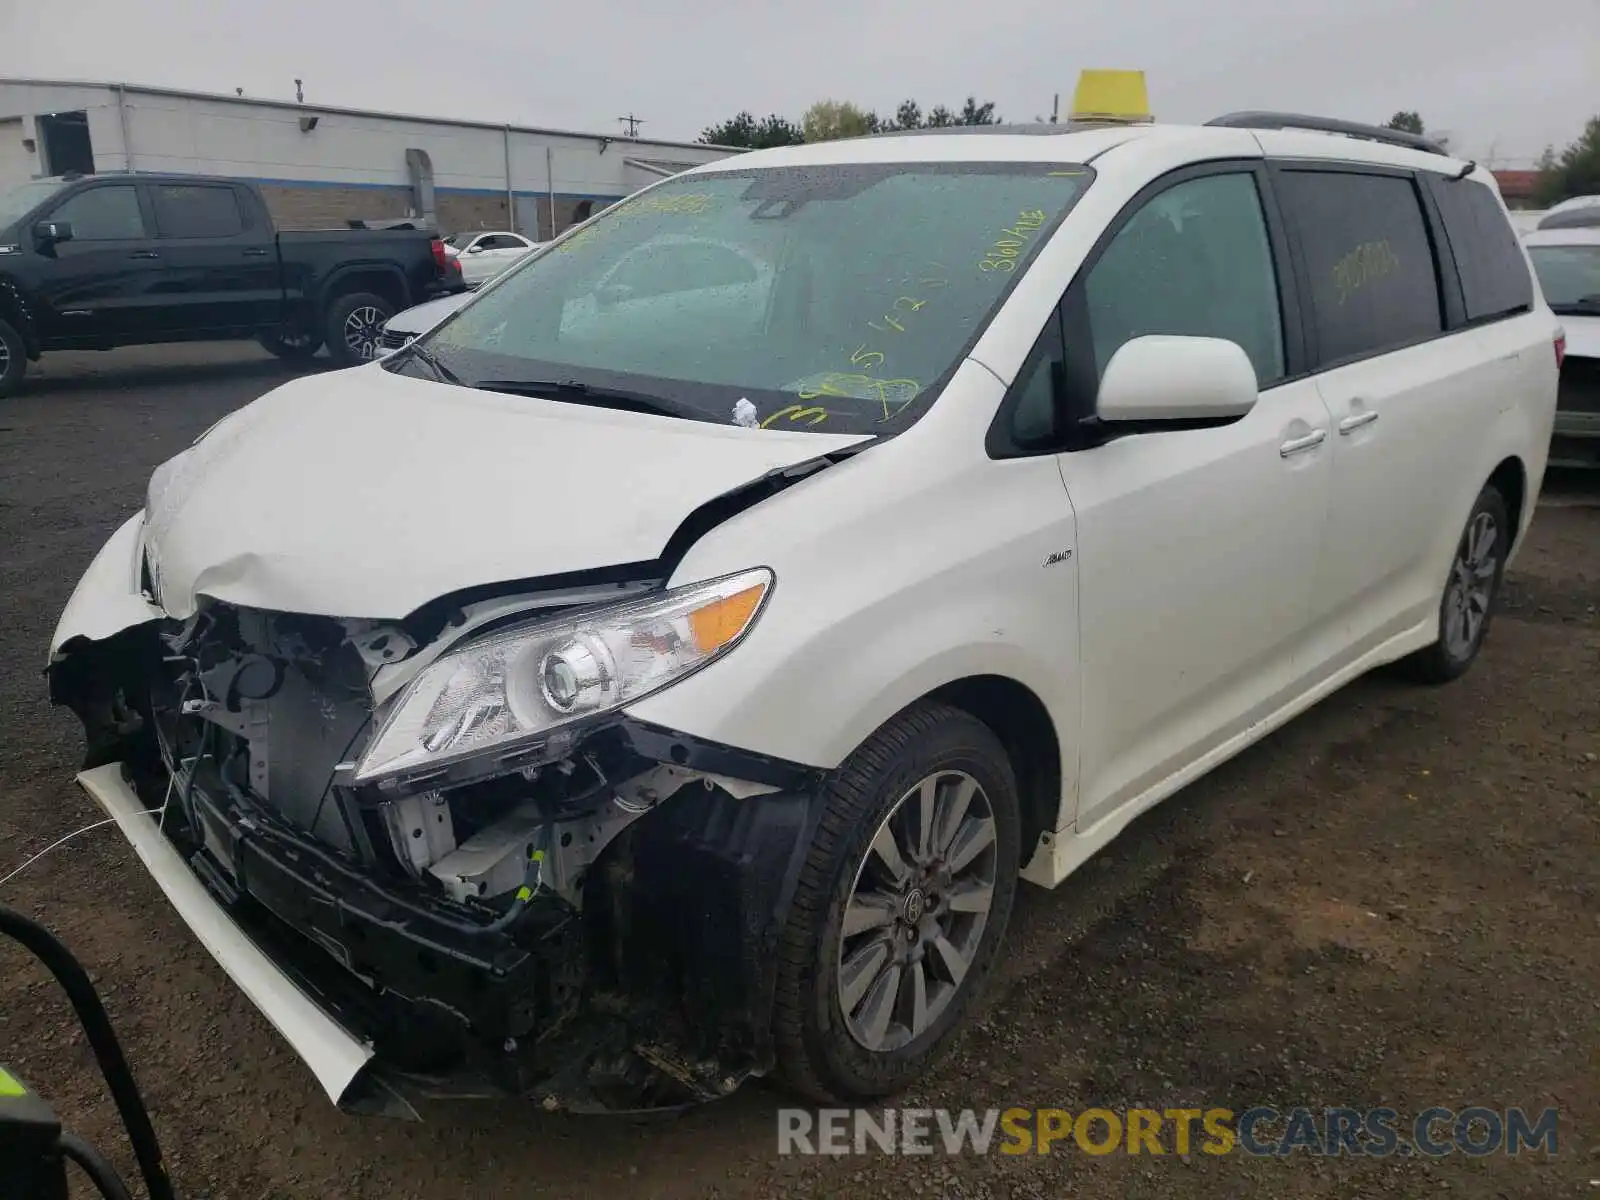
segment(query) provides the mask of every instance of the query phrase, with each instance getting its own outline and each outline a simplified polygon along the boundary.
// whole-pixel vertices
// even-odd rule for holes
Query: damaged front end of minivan
[[[776,943],[810,829],[818,771],[648,726],[621,711],[633,699],[699,669],[736,644],[759,617],[774,580],[765,570],[668,590],[657,577],[564,579],[502,595],[449,597],[392,622],[277,612],[199,596],[184,619],[166,615],[146,552],[139,549],[138,582],[116,610],[65,623],[48,671],[51,697],[81,717],[89,746],[81,783],[119,824],[188,925],[293,1045],[342,1108],[414,1116],[417,1099],[517,1095],[556,1109],[610,1112],[681,1106],[721,1096],[772,1065],[770,1010]],[[101,555],[115,560],[139,534],[132,521]],[[80,592],[109,570],[98,559]]]

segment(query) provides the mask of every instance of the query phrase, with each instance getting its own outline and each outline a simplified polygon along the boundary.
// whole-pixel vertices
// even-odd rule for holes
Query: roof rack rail
[[[1406,131],[1331,118],[1300,114],[1266,111],[1248,111],[1228,114],[1205,123],[1210,126],[1265,130],[1304,130],[1335,134],[1384,143],[1448,157],[1450,153],[1441,145],[1423,136]]]

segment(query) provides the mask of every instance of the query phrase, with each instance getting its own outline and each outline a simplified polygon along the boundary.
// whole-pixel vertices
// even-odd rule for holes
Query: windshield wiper
[[[1595,293],[1582,296],[1573,301],[1550,305],[1551,311],[1557,314],[1574,315],[1600,315],[1600,293]]]
[[[434,353],[421,345],[416,339],[395,353],[422,362],[433,373],[438,380],[444,383],[457,386],[464,386],[464,381],[454,372],[443,364]]]
[[[573,380],[483,380],[471,385],[477,389],[647,414],[705,421],[710,417],[704,410],[662,397],[628,390],[592,385]]]

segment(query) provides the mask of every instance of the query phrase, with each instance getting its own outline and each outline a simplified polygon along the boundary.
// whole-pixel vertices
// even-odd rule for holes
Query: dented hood
[[[768,472],[866,439],[862,436],[755,430],[471,390],[395,375],[374,365],[291,381],[228,417],[153,475],[147,500],[146,555],[162,607],[174,617],[188,617],[200,595],[243,606],[343,617],[399,619],[434,598],[468,587],[655,559],[682,520],[700,504]]]

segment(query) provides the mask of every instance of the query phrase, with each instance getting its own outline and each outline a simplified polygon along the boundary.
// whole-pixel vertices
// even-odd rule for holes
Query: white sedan
[[[542,244],[516,233],[504,231],[469,231],[452,235],[446,242],[446,253],[460,262],[465,282],[469,288],[475,288],[489,281],[514,264]]]

